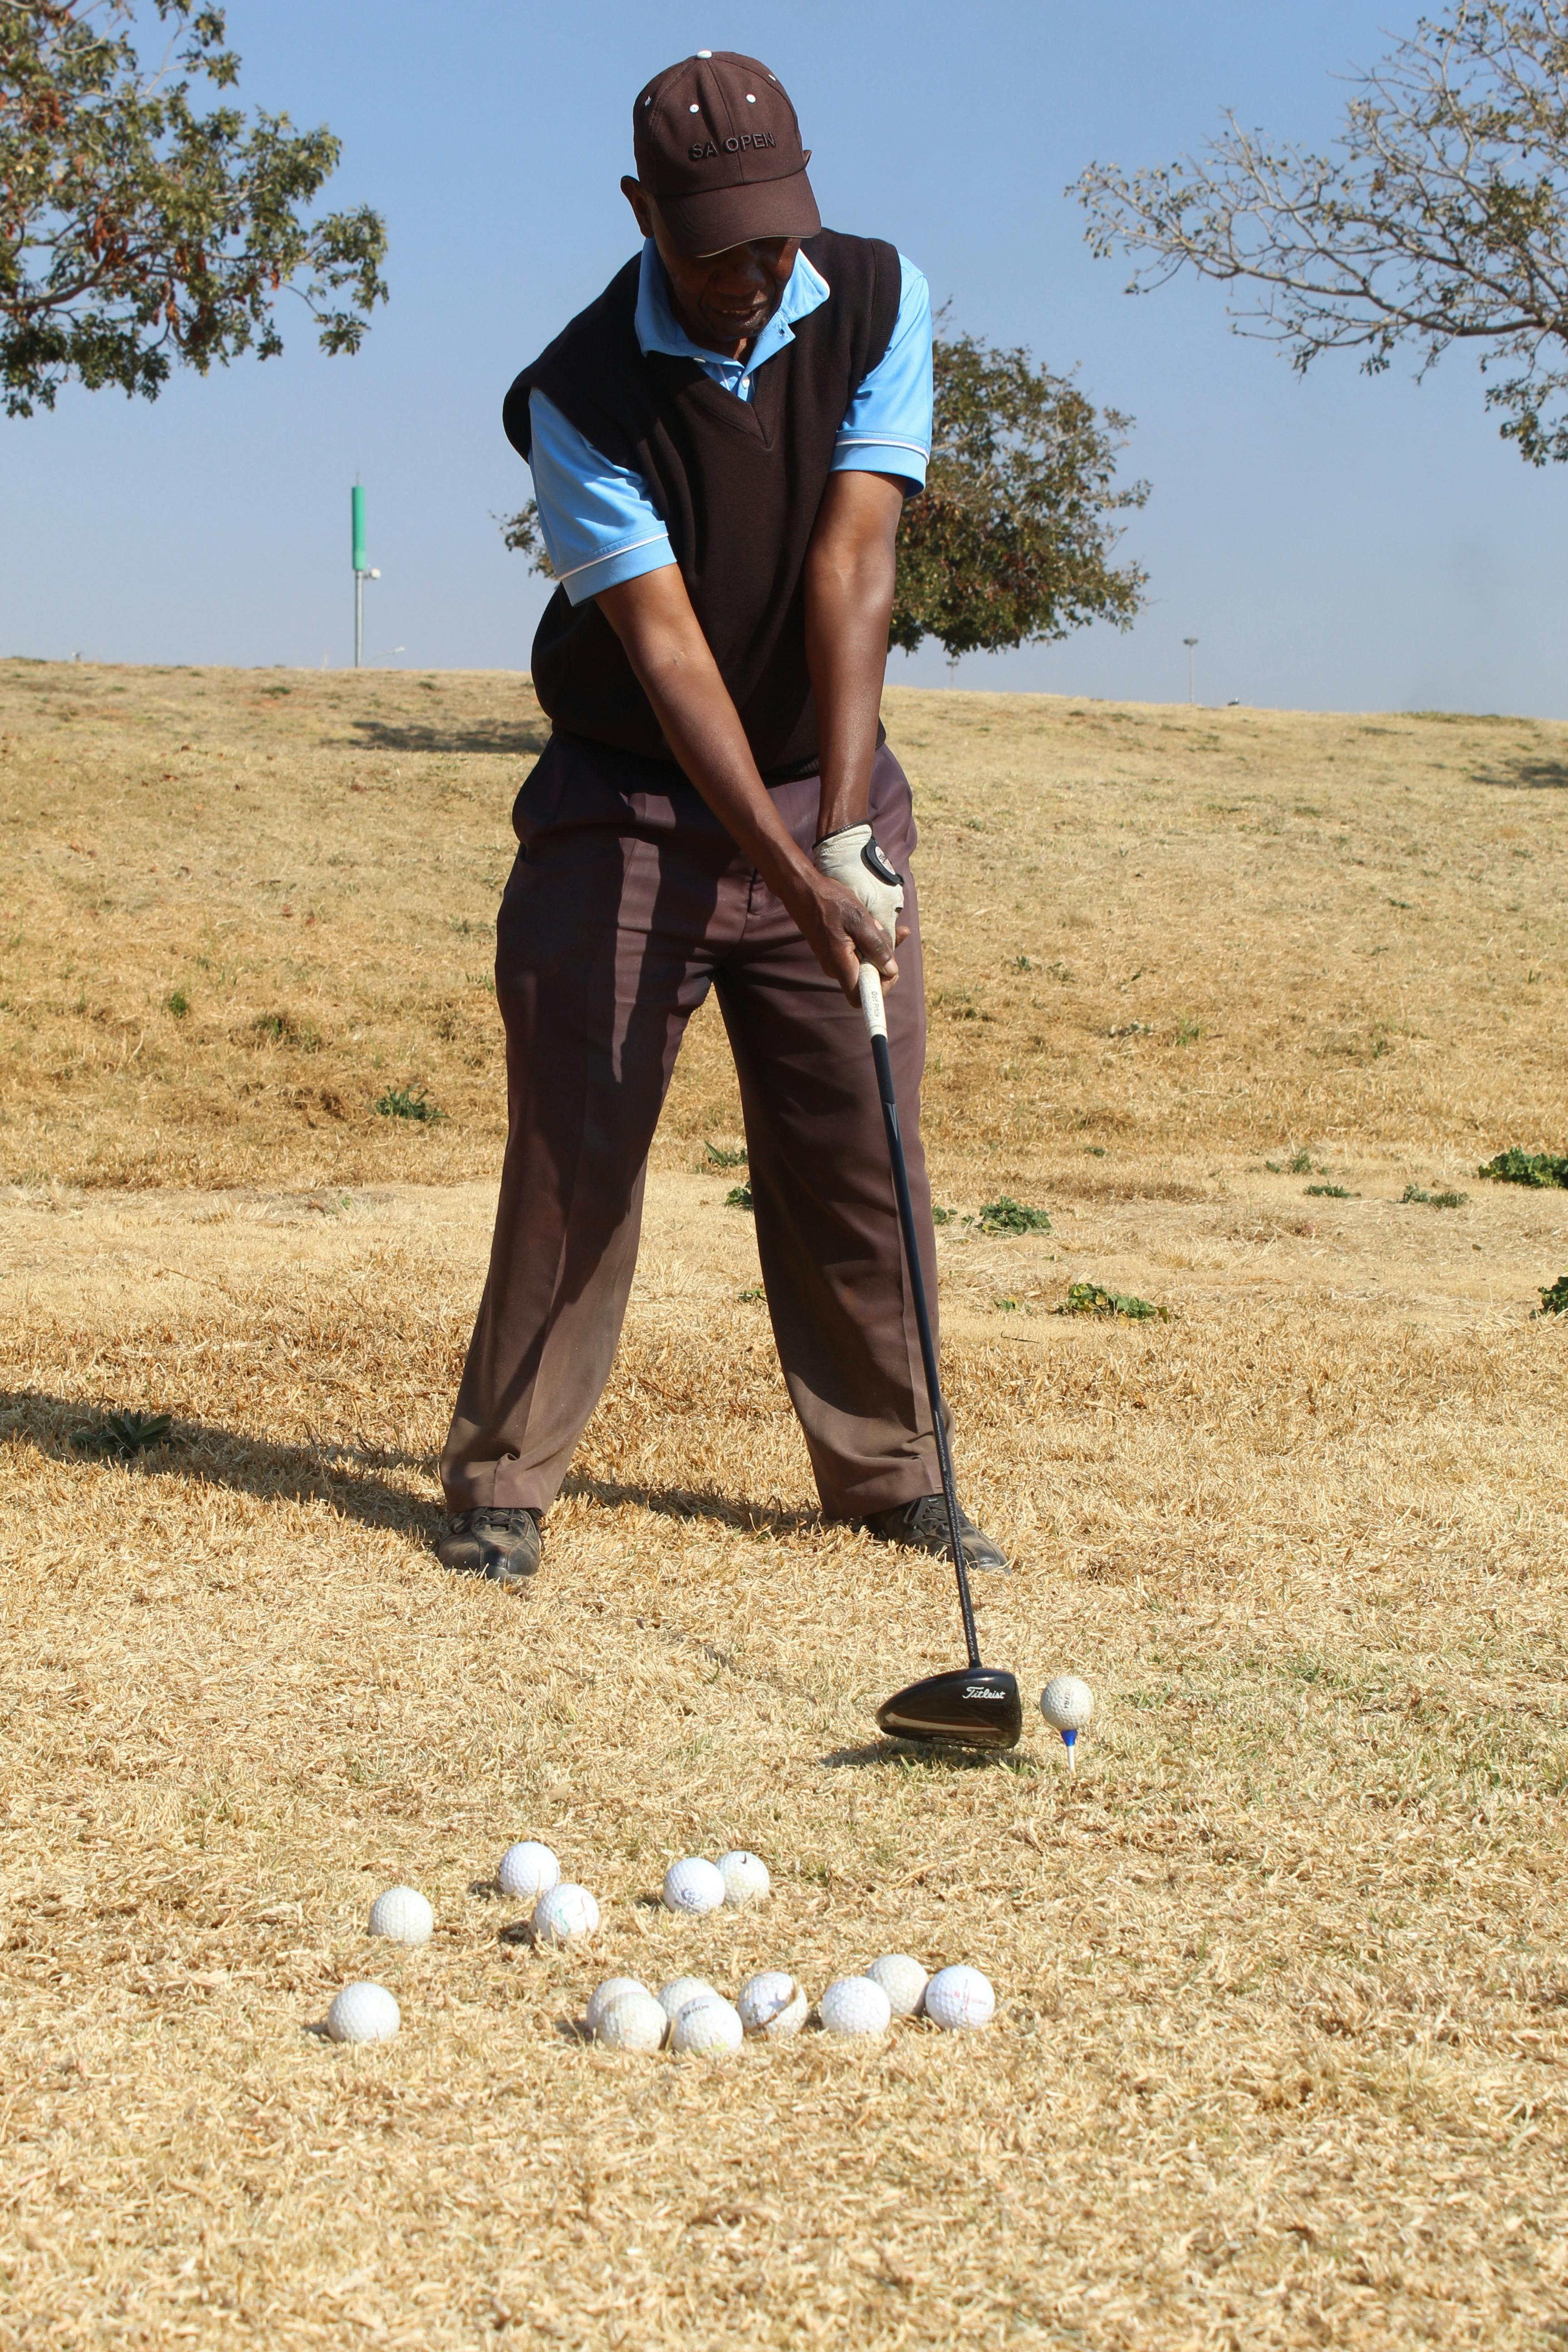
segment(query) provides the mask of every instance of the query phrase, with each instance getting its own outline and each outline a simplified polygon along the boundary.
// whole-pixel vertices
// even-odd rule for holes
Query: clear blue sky
[[[629,102],[650,70],[700,46],[763,55],[796,99],[826,220],[894,240],[922,266],[956,326],[1033,351],[1138,420],[1127,464],[1153,486],[1126,542],[1151,573],[1152,607],[1129,636],[1096,627],[1058,646],[965,660],[960,683],[1159,699],[1185,694],[1184,635],[1197,635],[1199,698],[1322,709],[1436,707],[1568,716],[1568,578],[1563,471],[1532,472],[1497,438],[1473,364],[1454,355],[1419,387],[1405,373],[1370,383],[1350,360],[1329,360],[1303,384],[1271,349],[1230,335],[1218,291],[1184,284],[1131,301],[1123,265],[1093,261],[1064,188],[1090,159],[1156,163],[1203,140],[1226,108],[1282,137],[1326,141],[1345,99],[1343,74],[1415,21],[1418,0],[984,0],[790,6],[470,0],[447,10],[400,0],[230,0],[229,35],[244,58],[243,97],[337,131],[345,145],[332,201],[371,200],[389,217],[391,299],[356,360],[321,360],[303,313],[286,321],[286,356],[178,382],[154,404],[68,392],[52,415],[0,425],[0,652],[120,660],[313,664],[351,656],[348,486],[363,477],[379,583],[367,590],[367,656],[408,667],[524,667],[542,588],[502,549],[491,515],[521,505],[531,486],[500,433],[500,399],[514,371],[603,286],[636,241],[616,183],[629,164]],[[937,683],[946,669],[931,646],[890,675]]]

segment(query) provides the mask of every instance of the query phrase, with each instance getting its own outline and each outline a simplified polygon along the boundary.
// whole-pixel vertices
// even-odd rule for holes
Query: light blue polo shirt
[[[537,388],[530,395],[533,479],[542,536],[553,569],[574,605],[613,585],[676,562],[665,523],[641,475],[605,457]],[[932,425],[932,330],[929,289],[922,273],[900,254],[901,299],[887,352],[858,385],[837,437],[832,470],[869,470],[903,478],[911,492],[924,485]],[[829,299],[832,289],[802,252],[798,256],[780,305],[743,360],[727,359],[691,341],[674,317],[662,266],[651,238],[643,246],[635,326],[640,349],[697,361],[715,383],[747,402],[757,371],[792,341],[795,324]]]

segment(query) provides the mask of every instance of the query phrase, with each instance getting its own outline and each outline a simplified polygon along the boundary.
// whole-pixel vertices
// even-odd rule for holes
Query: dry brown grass
[[[737,1118],[713,1025],[699,1024],[662,1137],[628,1338],[527,1601],[451,1582],[430,1561],[434,1460],[482,1268],[500,1120],[486,937],[528,718],[519,681],[6,669],[5,1114],[13,1188],[0,1224],[0,1655],[7,1697],[0,1853],[0,2343],[12,2347],[626,2346],[1540,2347],[1567,2335],[1563,1329],[1527,1310],[1568,1259],[1568,1197],[1478,1185],[1475,1160],[1510,1140],[1562,1150],[1567,730],[1154,711],[964,696],[889,698],[924,809],[938,1195],[967,1213],[1001,1188],[1052,1207],[1055,1232],[1014,1242],[942,1229],[948,1352],[965,1489],[1021,1563],[984,1595],[984,1646],[1034,1687],[1070,1664],[1100,1693],[1075,1785],[1038,1730],[1009,1761],[900,1758],[870,1731],[875,1699],[957,1651],[943,1577],[814,1518],[806,1465],[772,1359],[750,1227],[696,1160]],[[910,2029],[865,2055],[810,2039],[715,2069],[585,2051],[569,2030],[597,1975],[792,1965],[812,1986],[890,1946],[984,1965],[1002,1996],[997,2026],[972,2044]],[[498,1937],[506,1912],[474,1889],[510,1836],[547,1835],[605,1906],[595,1955],[542,1957]],[[765,1914],[679,1927],[647,1902],[669,1856],[740,1842],[769,1857],[777,1895]],[[356,1973],[394,1984],[406,2021],[395,2045],[344,2053],[305,2032]],[[406,1876],[437,1902],[436,1943],[401,1958],[362,1934],[371,1894]],[[71,1443],[109,1405],[172,1411],[173,1442],[123,1468]],[[1086,1326],[1047,1312],[1080,1276],[1167,1303],[1169,1324]],[[449,1118],[413,1132],[370,1105],[404,1079],[425,1084]],[[1455,1213],[1399,1204],[1408,1180],[1471,1193]],[[1331,1174],[1269,1172],[1300,1144]]]

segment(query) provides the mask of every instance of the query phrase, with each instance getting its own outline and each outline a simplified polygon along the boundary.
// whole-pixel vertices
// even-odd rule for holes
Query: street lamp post
[[[363,667],[363,589],[364,581],[380,579],[379,570],[367,565],[365,549],[365,507],[363,488],[356,482],[351,492],[352,557],[354,583],[354,667]]]
[[[1187,650],[1189,679],[1189,688],[1188,700],[1190,707],[1195,702],[1194,654],[1195,648],[1200,641],[1196,636],[1185,636],[1183,642]]]

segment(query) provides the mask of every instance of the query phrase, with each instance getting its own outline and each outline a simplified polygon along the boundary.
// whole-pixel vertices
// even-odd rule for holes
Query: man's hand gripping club
[[[819,840],[808,856],[787,832],[761,778],[738,714],[698,622],[679,568],[668,565],[600,593],[597,603],[622,643],[682,770],[796,923],[824,971],[858,1002],[861,963],[870,964],[889,987],[899,978],[895,950],[909,929],[896,920],[903,888],[873,842],[866,814],[893,592],[896,531],[902,489],[886,476],[847,472],[832,477],[824,497],[805,571],[805,635],[818,720],[820,760]],[[869,843],[875,863],[861,855]]]

